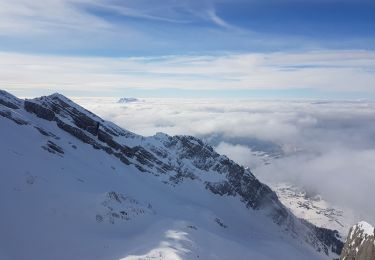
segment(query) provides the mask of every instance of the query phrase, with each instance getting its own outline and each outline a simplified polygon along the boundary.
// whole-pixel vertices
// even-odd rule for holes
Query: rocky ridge
[[[199,182],[209,191],[217,195],[238,197],[248,208],[265,211],[272,221],[282,227],[287,233],[296,238],[311,245],[315,250],[334,257],[340,254],[343,245],[337,232],[323,228],[316,227],[308,222],[297,218],[280,202],[276,194],[266,185],[258,181],[251,171],[237,164],[225,156],[220,155],[210,146],[201,140],[191,136],[170,136],[160,133],[150,137],[145,137],[132,133],[104,120],[81,107],[62,95],[58,94],[32,99],[21,100],[4,91],[0,91],[0,116],[11,120],[20,125],[30,126],[51,139],[43,149],[64,157],[64,151],[53,142],[58,136],[43,128],[32,120],[25,117],[23,113],[31,113],[37,117],[51,122],[61,129],[97,150],[102,150],[109,155],[117,157],[121,162],[127,165],[133,165],[141,171],[155,176],[167,185],[177,186],[186,180],[191,180]]]
[[[348,236],[341,254],[340,260],[375,260],[375,228],[366,222],[362,221],[353,226],[350,230]]]

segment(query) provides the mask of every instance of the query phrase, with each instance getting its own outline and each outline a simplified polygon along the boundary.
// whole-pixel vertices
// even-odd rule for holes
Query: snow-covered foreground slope
[[[160,133],[152,137],[143,137],[129,132],[99,118],[58,94],[27,101],[20,100],[1,90],[0,95],[0,206],[1,210],[0,235],[0,259],[333,259],[343,247],[335,232],[317,227],[297,218],[282,205],[274,192],[255,178],[252,173],[225,157],[218,154],[209,146],[198,139],[188,136],[168,136]]]

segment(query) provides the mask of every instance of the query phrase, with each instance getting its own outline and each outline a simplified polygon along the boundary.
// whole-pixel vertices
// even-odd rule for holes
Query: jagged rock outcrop
[[[2,105],[9,108],[14,109],[19,109],[22,104],[21,100],[18,99],[12,95],[5,91],[1,90],[0,91],[0,105]]]
[[[262,183],[254,176],[250,170],[239,165],[225,156],[219,154],[209,145],[200,139],[190,136],[171,136],[161,133],[148,137],[139,136],[102,119],[76,104],[64,96],[58,94],[22,101],[5,92],[1,92],[4,96],[0,100],[4,100],[0,105],[4,107],[3,111],[11,113],[24,107],[25,111],[45,120],[49,124],[55,124],[59,128],[96,149],[101,150],[112,156],[116,157],[126,165],[133,165],[143,172],[158,176],[162,182],[168,185],[176,186],[185,181],[193,181],[200,182],[208,191],[220,196],[229,196],[238,197],[246,207],[255,210],[264,210],[270,218],[290,235],[313,246],[316,250],[335,257],[340,253],[343,246],[337,232],[315,226],[303,220],[296,218],[279,200],[276,194],[266,185]],[[64,151],[55,143],[50,140],[45,148],[49,151],[62,155]],[[33,125],[41,134],[52,139],[58,138],[38,125]],[[20,117],[18,119],[28,122]]]
[[[335,230],[332,230],[315,226],[310,223],[307,223],[312,226],[313,229],[315,229],[315,234],[319,240],[320,241],[322,241],[324,245],[326,245],[323,250],[324,250],[325,254],[328,254],[330,250],[338,255],[340,255],[341,252],[343,248],[344,244],[340,241],[340,243],[335,242],[334,238],[339,239],[340,237],[339,232]]]
[[[375,228],[366,222],[362,221],[352,227],[349,232],[348,236],[341,254],[340,260],[375,260]]]
[[[50,121],[54,120],[55,116],[54,112],[40,104],[37,103],[29,100],[25,100],[24,105],[25,110],[31,113],[33,113],[37,115],[37,116],[46,120]]]
[[[18,111],[22,105],[22,101],[10,94],[5,91],[1,90],[0,91],[0,116],[8,119],[11,120],[20,125],[26,125],[28,124],[27,120],[23,119],[19,114]]]

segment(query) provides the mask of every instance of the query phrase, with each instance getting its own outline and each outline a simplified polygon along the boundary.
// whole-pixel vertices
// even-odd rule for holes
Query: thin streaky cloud
[[[361,91],[373,96],[375,90],[373,84],[375,77],[373,71],[375,67],[375,53],[371,51],[356,51],[331,51],[292,53],[247,53],[230,55],[202,56],[187,56],[135,57],[67,57],[39,55],[31,55],[11,53],[0,53],[0,84],[10,90],[15,89],[52,88],[62,91],[67,90],[72,91],[79,86],[82,90],[97,91],[102,92],[133,88],[145,89],[156,89],[167,88],[199,90],[229,90],[241,89],[245,90],[258,89],[268,90],[281,89],[302,89],[309,88],[321,91]]]

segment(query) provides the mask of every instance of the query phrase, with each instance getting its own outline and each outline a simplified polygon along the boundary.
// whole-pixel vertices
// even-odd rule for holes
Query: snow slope
[[[345,209],[332,205],[326,201],[319,195],[315,195],[311,196],[303,189],[287,183],[271,183],[270,185],[279,197],[280,201],[292,211],[295,215],[308,221],[317,226],[329,229],[333,229],[338,231],[342,237],[346,237],[348,231],[355,218],[353,213],[349,209]]]
[[[4,91],[0,91],[0,207],[2,211],[0,225],[0,259],[222,259],[333,259],[342,245],[335,232],[319,228],[297,218],[280,203],[275,193],[256,179],[250,172],[227,158],[214,152],[212,148],[198,139],[187,136],[170,136],[160,133],[152,137],[144,137],[131,133],[103,120],[59,94],[25,101],[16,98]]]

